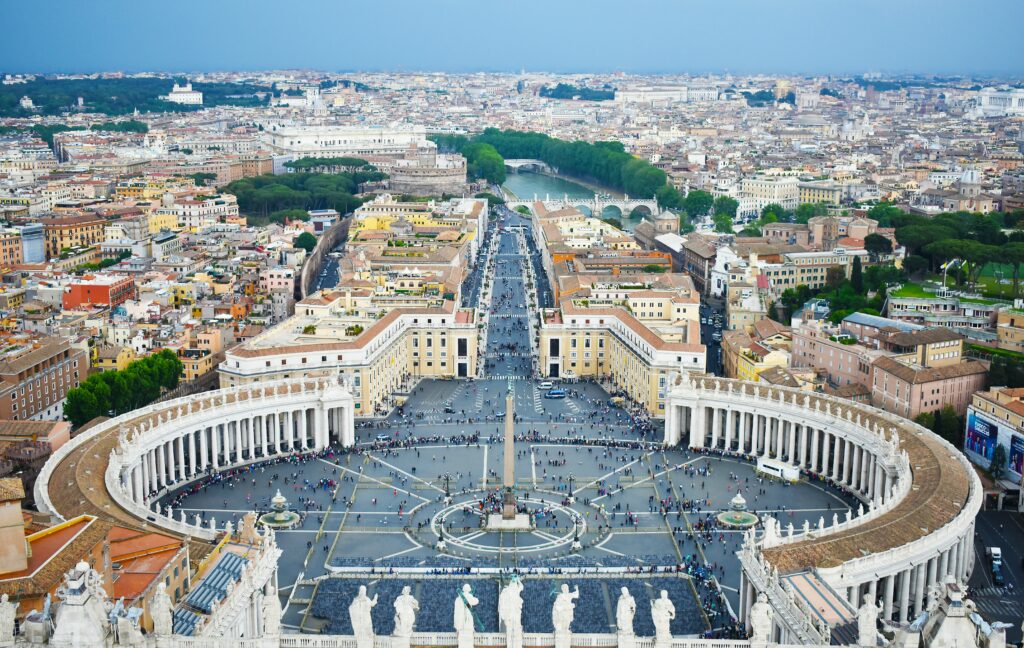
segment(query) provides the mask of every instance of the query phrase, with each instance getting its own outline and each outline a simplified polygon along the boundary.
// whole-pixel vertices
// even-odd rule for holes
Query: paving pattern
[[[355,450],[329,449],[323,453],[254,466],[236,474],[225,473],[165,499],[176,507],[236,523],[248,509],[265,510],[278,488],[304,517],[296,528],[277,533],[283,551],[279,576],[281,595],[287,598],[285,625],[316,631],[344,631],[344,618],[324,616],[324,610],[345,601],[354,579],[377,588],[382,574],[409,579],[420,592],[427,577],[447,579],[441,587],[453,590],[467,568],[492,568],[523,573],[528,582],[579,567],[629,568],[632,574],[623,574],[639,603],[661,585],[652,582],[667,575],[638,574],[656,567],[673,570],[673,597],[680,617],[696,621],[679,632],[727,634],[738,601],[740,532],[715,528],[711,520],[739,490],[757,514],[777,516],[784,527],[844,513],[851,500],[814,482],[792,486],[760,481],[749,464],[659,447],[660,426],[610,404],[610,393],[591,381],[560,385],[569,392],[565,399],[550,399],[533,376],[526,299],[522,234],[506,229],[499,236],[484,380],[425,380],[415,387],[404,407],[385,418],[359,422]],[[491,532],[481,529],[479,501],[499,492],[505,395],[511,390],[515,405],[517,495],[539,514],[530,532]],[[618,588],[603,582],[581,584],[602,610],[614,604]],[[379,610],[390,612],[395,582],[384,585]],[[597,612],[586,627],[603,627],[611,617]],[[442,526],[450,544],[444,553],[437,550]],[[408,575],[408,569],[430,570],[433,574]],[[341,571],[345,582],[323,578]],[[582,546],[572,551],[573,538]]]

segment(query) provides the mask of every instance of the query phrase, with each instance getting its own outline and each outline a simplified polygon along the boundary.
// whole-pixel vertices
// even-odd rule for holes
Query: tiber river
[[[595,195],[594,191],[576,182],[557,176],[528,172],[515,174],[509,173],[503,188],[512,193],[522,200],[529,200],[536,196],[543,200],[546,195],[553,199],[560,199],[564,196],[571,198],[591,198]],[[605,213],[599,216],[616,218],[620,220],[625,230],[632,231],[639,222],[640,218],[630,219],[628,214],[620,215],[617,209],[609,207],[605,209]],[[583,208],[582,211],[589,214],[589,209]]]

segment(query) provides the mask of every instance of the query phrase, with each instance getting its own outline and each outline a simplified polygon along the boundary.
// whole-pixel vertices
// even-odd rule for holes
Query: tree
[[[955,447],[960,447],[962,443],[961,436],[962,425],[960,419],[955,410],[951,405],[946,405],[940,410],[935,412],[935,427],[933,431]]]
[[[892,250],[892,245],[889,239],[876,233],[871,233],[866,236],[864,240],[865,249],[870,256],[871,261],[876,261],[881,256],[891,254]]]
[[[762,209],[760,221],[762,225],[773,223],[781,221],[784,222],[789,219],[789,212],[779,204],[775,203],[772,203],[767,205]]]
[[[903,211],[886,202],[881,202],[871,208],[868,212],[868,217],[877,221],[880,227],[895,227],[905,215]]]
[[[316,246],[317,242],[316,237],[308,232],[301,232],[293,241],[293,247],[304,249],[308,253],[312,253]]]
[[[802,203],[796,208],[794,215],[795,222],[801,224],[807,224],[811,217],[827,215],[828,211],[827,205],[819,203],[814,204],[810,203]]]
[[[862,266],[861,260],[859,256],[855,256],[853,261],[850,280],[853,289],[858,293],[863,294],[864,292],[864,286]]]
[[[845,274],[842,268],[833,266],[826,269],[826,279],[825,284],[829,290],[833,290],[839,287],[845,280]]]
[[[209,186],[210,181],[216,180],[217,175],[213,173],[200,172],[188,175],[194,180],[196,187],[204,187]]]
[[[927,259],[918,255],[908,255],[903,262],[903,269],[907,272],[908,276],[914,276],[926,270],[929,264]]]
[[[716,232],[729,234],[733,233],[733,218],[726,213],[717,214],[717,211],[713,217]]]
[[[994,480],[998,480],[1002,478],[1005,473],[1006,463],[1007,460],[1005,447],[1001,442],[995,446],[989,468],[989,472]]]
[[[736,218],[739,202],[735,199],[728,196],[720,196],[715,198],[713,204],[714,214],[719,215],[723,214],[728,216],[732,219]]]
[[[685,197],[683,201],[683,208],[691,218],[703,216],[709,212],[714,203],[714,199],[710,193],[700,190],[691,190]]]

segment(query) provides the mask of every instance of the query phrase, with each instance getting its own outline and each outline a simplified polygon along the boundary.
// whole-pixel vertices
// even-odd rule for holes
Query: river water
[[[566,196],[571,199],[578,198],[592,199],[595,194],[593,190],[571,180],[562,177],[538,173],[527,172],[515,174],[509,173],[503,187],[517,196],[520,200],[531,200],[535,195],[542,200],[546,197],[553,199],[561,199]],[[619,219],[622,223],[624,229],[631,232],[640,221],[639,217],[635,219],[628,218],[628,214],[621,215],[616,208],[606,208],[603,217],[610,217]],[[585,213],[590,214],[589,209],[581,208]]]

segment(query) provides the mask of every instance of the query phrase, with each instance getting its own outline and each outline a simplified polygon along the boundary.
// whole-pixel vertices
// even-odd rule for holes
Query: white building
[[[1018,88],[1011,89],[1007,87],[997,88],[989,87],[981,90],[978,94],[978,105],[983,115],[988,116],[1024,116],[1024,89]]]
[[[261,135],[262,141],[277,154],[292,154],[298,157],[311,156],[346,156],[381,155],[404,156],[413,145],[426,145],[426,129],[422,126],[377,127],[371,126],[342,126],[336,125],[318,126],[265,124]]]
[[[766,206],[770,204],[778,204],[789,210],[794,210],[799,204],[799,181],[796,177],[788,176],[758,176],[742,179],[740,187],[740,203],[741,215],[756,215]]]
[[[203,93],[199,91],[193,90],[190,82],[187,82],[183,85],[174,84],[172,90],[168,95],[164,95],[160,97],[162,100],[185,105],[203,105]]]

